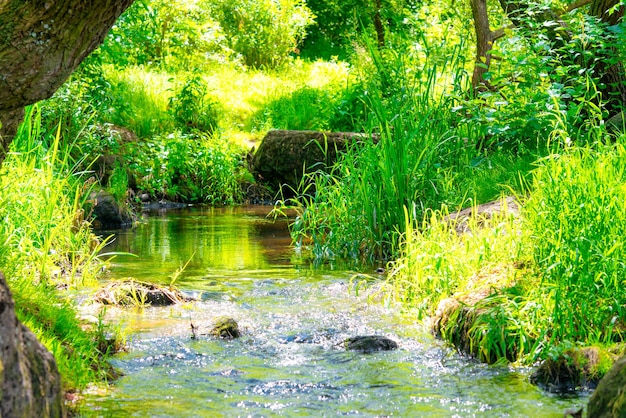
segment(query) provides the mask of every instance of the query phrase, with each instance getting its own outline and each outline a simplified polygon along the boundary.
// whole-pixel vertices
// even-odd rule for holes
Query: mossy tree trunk
[[[88,54],[100,44],[117,18],[134,0],[0,0],[0,125],[0,163],[2,162],[23,115],[23,107],[51,96]]]

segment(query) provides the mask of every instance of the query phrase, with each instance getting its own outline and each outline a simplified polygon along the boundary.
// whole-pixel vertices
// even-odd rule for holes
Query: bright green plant
[[[386,63],[374,52],[378,73],[372,88],[364,97],[372,115],[366,127],[372,134],[351,145],[330,174],[321,173],[315,177],[315,193],[309,196],[302,192],[307,208],[293,225],[292,231],[298,240],[305,242],[311,238],[318,256],[389,257],[397,250],[398,238],[405,226],[404,208],[408,208],[415,220],[420,218],[426,208],[437,207],[450,196],[449,183],[450,170],[467,162],[464,142],[449,128],[450,112],[448,103],[441,98],[437,85],[439,74],[437,66],[427,66],[421,71],[409,72],[404,57],[388,55]]]
[[[328,130],[329,121],[334,105],[334,100],[328,91],[307,87],[303,87],[287,94],[280,96],[266,104],[263,108],[258,111],[251,123],[260,130],[275,129],[316,130]]]
[[[130,129],[141,138],[147,138],[153,135],[168,133],[175,129],[176,123],[168,110],[168,106],[171,87],[170,77],[164,73],[149,71],[144,71],[140,68],[131,68],[120,71],[110,68],[108,73],[111,84],[112,110],[110,114],[105,116],[105,121]]]
[[[252,67],[265,67],[274,68],[285,62],[289,55],[295,51],[299,43],[306,36],[306,29],[313,21],[313,17],[305,2],[298,0],[239,0],[235,1],[221,0],[214,0],[211,8],[222,29],[226,35],[226,39],[231,49],[242,56],[245,64]]]
[[[528,228],[532,231],[535,245],[534,255],[536,262],[544,272],[540,294],[552,302],[547,306],[550,314],[550,338],[557,343],[565,340],[609,342],[623,337],[626,294],[624,285],[626,249],[626,209],[623,203],[626,196],[623,184],[626,179],[626,148],[622,138],[616,143],[603,146],[575,148],[547,158],[537,172],[533,185],[533,191],[525,210]]]
[[[89,192],[89,183],[73,172],[74,166],[70,157],[72,143],[62,140],[59,128],[54,136],[46,137],[47,133],[41,126],[39,107],[35,106],[27,109],[25,121],[13,142],[13,151],[4,162],[0,174],[0,186],[3,190],[0,201],[0,269],[6,276],[16,302],[17,315],[37,336],[55,356],[66,388],[84,388],[88,384],[108,377],[109,368],[98,350],[96,331],[88,331],[78,318],[76,310],[61,288],[76,287],[93,282],[101,266],[97,256],[103,245],[92,233],[82,211],[82,204]]]
[[[109,185],[108,190],[113,196],[117,202],[125,202],[127,197],[127,193],[129,185],[129,182],[127,170],[118,163],[114,167],[112,172],[109,178]]]
[[[170,199],[213,204],[232,204],[241,200],[242,194],[238,181],[243,171],[243,154],[242,150],[217,136],[199,135],[189,135],[175,133],[165,136],[155,137],[150,142],[133,144],[129,146],[130,169],[137,179],[137,188],[158,198],[166,197]]]
[[[216,103],[211,100],[207,95],[207,88],[206,83],[198,73],[195,73],[187,78],[182,88],[171,97],[170,96],[168,109],[178,124],[184,131],[197,130],[210,134],[217,128],[218,122],[218,112],[216,108]]]

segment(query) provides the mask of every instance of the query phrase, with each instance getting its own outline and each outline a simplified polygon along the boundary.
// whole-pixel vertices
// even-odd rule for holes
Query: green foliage
[[[117,202],[126,202],[127,194],[129,186],[129,180],[127,170],[123,167],[117,162],[114,167],[112,172],[109,178],[109,182],[108,189]]]
[[[307,0],[307,5],[317,17],[316,22],[311,28],[303,44],[303,55],[308,57],[329,59],[335,55],[344,58],[350,55],[355,43],[361,44],[362,36],[376,38],[375,18],[378,11],[384,32],[388,35],[392,33],[411,38],[410,28],[407,24],[415,6],[414,1],[376,0],[361,1],[355,0],[342,1],[334,0]]]
[[[147,138],[153,135],[171,132],[176,126],[176,122],[173,117],[168,111],[170,83],[169,78],[166,74],[149,71],[145,72],[138,68],[131,67],[122,71],[110,71],[109,76],[111,83],[112,110],[109,115],[103,115],[104,120],[129,129],[135,133],[141,138]]]
[[[128,155],[130,169],[136,176],[138,189],[146,192],[155,197],[213,204],[231,204],[241,201],[242,193],[238,180],[242,177],[243,164],[242,151],[237,147],[218,137],[211,137],[206,135],[190,136],[178,133],[156,137],[151,142],[131,144]]]
[[[213,11],[222,28],[231,49],[242,56],[245,64],[252,67],[265,67],[274,68],[283,63],[296,49],[299,43],[306,36],[306,29],[312,22],[313,17],[305,2],[298,0],[239,0],[235,1],[223,0],[214,0]]]
[[[257,113],[253,118],[252,124],[259,130],[264,130],[269,128],[278,129],[307,130],[327,130],[333,107],[334,101],[329,92],[321,89],[316,89],[308,87],[304,87],[277,98],[266,104]]]
[[[178,125],[182,126],[184,131],[197,130],[210,134],[218,127],[218,112],[216,108],[216,103],[207,97],[207,87],[205,82],[199,74],[196,73],[187,78],[181,89],[174,94],[169,100],[169,111],[173,116]]]
[[[5,273],[15,299],[18,317],[29,327],[55,356],[66,388],[84,388],[88,384],[105,378],[109,369],[97,346],[98,332],[86,331],[73,306],[60,288],[91,283],[101,268],[97,255],[102,246],[83,219],[82,204],[89,192],[89,183],[73,172],[74,167],[69,158],[71,145],[62,140],[59,133],[50,138],[42,128],[39,109],[35,106],[27,109],[26,120],[14,140],[13,153],[4,161],[0,175],[0,186],[3,190],[0,201],[0,270]]]
[[[490,54],[495,59],[484,77],[486,88],[479,90],[474,96],[460,95],[455,109],[460,125],[480,126],[481,136],[477,146],[492,149],[500,147],[511,148],[517,151],[540,150],[544,152],[553,139],[554,130],[563,125],[574,131],[572,137],[559,139],[570,141],[584,141],[590,130],[596,129],[599,120],[606,119],[608,114],[602,114],[602,106],[615,99],[602,92],[606,89],[604,72],[618,62],[623,61],[626,56],[618,51],[617,46],[623,43],[623,32],[610,29],[596,19],[580,11],[561,16],[571,31],[560,30],[561,24],[553,21],[539,22],[536,14],[545,11],[545,5],[532,3],[529,10],[517,16],[523,24],[507,32],[507,36],[498,40]]]
[[[199,66],[207,57],[214,57],[217,61],[231,55],[226,46],[226,40],[219,25],[210,16],[211,2],[180,0],[161,2],[150,0],[138,0],[119,18],[100,49],[105,61],[119,66],[156,64],[170,68],[186,68]]]
[[[397,248],[398,238],[405,226],[404,208],[408,209],[416,220],[420,218],[426,208],[438,206],[450,196],[449,169],[465,163],[467,156],[463,141],[449,129],[450,112],[448,103],[436,91],[439,74],[436,66],[425,65],[423,69],[410,71],[403,57],[390,53],[383,59],[374,53],[378,72],[363,99],[372,116],[366,127],[373,134],[363,141],[351,145],[330,174],[320,173],[315,178],[315,192],[301,190],[301,199],[306,208],[293,226],[292,231],[298,241],[313,240],[315,255],[322,257],[340,256],[385,258],[391,256]],[[449,65],[455,66],[452,56]]]
[[[121,65],[135,65],[158,64],[168,68],[179,69],[202,66],[207,59],[220,62],[240,56],[244,64],[255,67],[276,67],[283,63],[296,49],[299,43],[306,36],[306,29],[313,21],[313,17],[305,3],[299,0],[261,1],[239,0],[235,1],[209,0],[198,1],[178,0],[166,3],[149,0],[141,0],[134,3],[117,22],[101,48],[106,60]]]
[[[537,265],[544,271],[541,294],[550,299],[551,337],[555,343],[566,340],[610,342],[615,339],[622,339],[624,311],[626,296],[624,282],[626,249],[625,236],[624,184],[626,172],[624,142],[621,140],[612,145],[571,149],[545,160],[535,176],[532,194],[526,206],[527,227],[532,231],[535,249],[534,254]]]

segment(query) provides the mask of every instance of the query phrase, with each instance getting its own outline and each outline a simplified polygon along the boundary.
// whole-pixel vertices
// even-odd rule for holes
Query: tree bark
[[[473,92],[477,92],[485,88],[486,84],[484,76],[489,70],[491,59],[490,53],[495,39],[495,34],[490,28],[486,0],[470,0],[476,36],[476,55],[474,68],[472,78],[472,88]]]
[[[381,4],[381,0],[376,0],[375,8],[376,7],[374,18],[374,25],[377,36],[377,43],[379,49],[385,47],[385,35],[384,28],[381,15],[381,10],[382,6]]]
[[[134,0],[0,0],[0,123],[2,127],[0,131],[0,162],[2,161],[15,132],[16,118],[19,114],[19,110],[25,106],[50,97],[89,53],[100,44],[119,15],[131,4]]]

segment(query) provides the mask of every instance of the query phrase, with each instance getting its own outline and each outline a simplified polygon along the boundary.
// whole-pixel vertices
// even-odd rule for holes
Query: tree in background
[[[499,4],[513,26],[494,30],[490,28],[489,13],[486,0],[471,0],[472,11],[476,36],[476,64],[473,72],[472,87],[475,92],[487,90],[497,90],[489,80],[491,75],[494,43],[513,30],[529,43],[536,53],[545,57],[553,70],[560,69],[560,75],[551,70],[553,80],[562,82],[564,78],[577,78],[580,83],[583,76],[588,75],[595,81],[599,93],[595,99],[597,104],[601,104],[608,115],[614,115],[620,112],[626,102],[626,76],[623,65],[624,54],[619,52],[618,47],[624,40],[624,29],[623,22],[624,6],[620,0],[579,0],[564,6],[555,2],[545,2],[500,0]]]
[[[276,67],[283,63],[297,48],[306,35],[306,30],[313,22],[313,15],[302,0],[261,1],[245,0],[175,0],[164,2],[149,0],[139,0],[121,17],[102,47],[102,52],[107,55],[106,60],[120,65],[135,64],[160,64],[170,68],[198,68],[205,62],[212,60],[223,61],[240,59],[243,64],[253,67]]]
[[[365,34],[375,39],[378,46],[383,47],[387,42],[387,32],[392,31],[401,26],[404,20],[416,6],[414,1],[394,0],[369,0],[365,1],[351,0],[346,1],[330,0],[308,0],[307,5],[317,17],[315,25],[311,28],[305,40],[303,49],[309,54],[314,57],[330,58],[331,55],[344,56],[353,48],[353,43],[358,41],[358,37]]]

